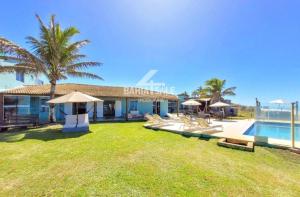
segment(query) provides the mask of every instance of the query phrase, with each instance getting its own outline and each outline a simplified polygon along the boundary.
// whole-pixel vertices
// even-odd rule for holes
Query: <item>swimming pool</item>
[[[291,140],[291,125],[287,123],[279,123],[261,122],[255,122],[244,134],[244,135],[257,136],[264,136],[270,138],[278,139],[283,140]],[[300,141],[300,125],[298,124],[296,124],[295,129],[295,141]]]

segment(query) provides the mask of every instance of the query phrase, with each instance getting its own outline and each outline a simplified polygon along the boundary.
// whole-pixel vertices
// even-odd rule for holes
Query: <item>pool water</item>
[[[255,122],[244,134],[244,135],[257,136],[264,136],[270,138],[278,139],[283,140],[291,140],[291,125],[287,123],[279,123]],[[295,128],[295,141],[300,141],[300,125],[296,123]]]

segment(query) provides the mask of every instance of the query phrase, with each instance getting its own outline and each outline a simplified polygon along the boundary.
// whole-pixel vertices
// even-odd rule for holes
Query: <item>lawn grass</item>
[[[143,123],[101,123],[92,125],[90,134],[64,134],[55,126],[18,132],[0,133],[0,196],[16,195],[21,196],[61,195],[72,196],[92,195],[111,196],[197,196],[201,195],[224,196],[300,196],[300,156],[284,150],[256,147],[255,153],[245,152],[216,146],[216,139],[207,140],[195,138],[189,138],[166,132],[149,130],[142,127]]]

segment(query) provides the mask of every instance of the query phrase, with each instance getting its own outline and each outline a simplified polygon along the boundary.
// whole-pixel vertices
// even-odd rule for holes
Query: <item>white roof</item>
[[[75,91],[60,97],[56,98],[53,99],[48,101],[48,103],[58,104],[59,103],[74,103],[89,102],[93,102],[102,101],[102,100],[88,95],[86,94],[80,93],[82,92]]]
[[[226,107],[231,106],[229,104],[221,102],[217,102],[209,106],[212,107]]]
[[[202,104],[192,99],[190,99],[182,103],[182,105],[193,106],[198,106]]]

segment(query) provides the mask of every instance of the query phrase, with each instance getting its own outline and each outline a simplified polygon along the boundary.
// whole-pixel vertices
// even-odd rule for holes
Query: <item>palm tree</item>
[[[55,20],[55,15],[51,16],[50,24],[46,26],[38,15],[36,15],[40,28],[40,34],[38,38],[35,38],[31,36],[26,37],[27,42],[31,48],[31,52],[25,49],[4,38],[0,38],[0,53],[5,54],[0,56],[0,59],[9,60],[16,62],[14,66],[8,66],[0,65],[0,72],[14,72],[20,70],[26,73],[42,74],[46,76],[51,84],[50,93],[50,99],[55,98],[55,93],[57,81],[66,79],[69,77],[75,77],[97,79],[102,79],[100,76],[84,71],[88,68],[102,65],[101,63],[89,61],[80,61],[87,56],[79,53],[79,49],[89,43],[88,39],[74,42],[70,41],[79,31],[74,27],[63,29],[60,26]],[[53,103],[50,107],[50,122],[55,122],[54,109]]]
[[[235,93],[236,87],[225,88],[226,80],[222,80],[217,78],[213,78],[211,79],[206,81],[205,84],[203,91],[204,92],[211,97],[211,103],[216,103],[214,102],[220,101],[224,99],[224,96],[232,96],[236,95]]]
[[[207,93],[203,88],[201,85],[200,87],[193,91],[192,94],[193,97],[198,97],[203,98],[208,97]]]

